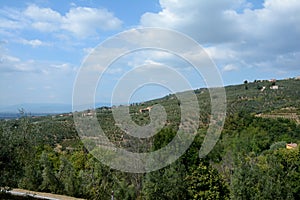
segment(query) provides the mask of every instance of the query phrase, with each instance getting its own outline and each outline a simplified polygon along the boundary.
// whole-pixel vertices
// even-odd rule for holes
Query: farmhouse
[[[279,86],[278,85],[274,85],[269,88],[273,90],[278,90],[279,88]]]
[[[290,144],[286,144],[286,149],[295,149],[298,145],[295,143],[288,143]]]
[[[142,113],[150,112],[152,108],[152,106],[148,106],[150,107],[140,109],[139,112]]]
[[[268,80],[269,82],[274,83],[276,82],[276,79],[272,79]]]
[[[82,113],[82,117],[88,117],[86,116],[91,117],[95,114],[95,111],[93,110],[88,110]]]
[[[263,92],[266,88],[267,87],[263,86],[260,91],[262,91]]]

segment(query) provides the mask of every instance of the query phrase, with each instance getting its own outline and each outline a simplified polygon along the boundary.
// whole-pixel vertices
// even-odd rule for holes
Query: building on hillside
[[[90,109],[86,111],[85,110],[82,114],[82,117],[91,117],[95,115],[93,114],[96,114],[95,110],[90,110]]]
[[[277,85],[272,85],[274,86],[270,86],[270,89],[274,90],[278,90],[279,88],[279,86]]]
[[[150,112],[152,108],[150,105],[149,107],[145,108],[139,110],[140,113],[143,113]]]
[[[271,80],[267,80],[272,83],[274,82],[275,84],[276,80],[277,79],[269,79]]]
[[[295,143],[288,143],[290,144],[286,144],[286,149],[295,149],[298,145]]]

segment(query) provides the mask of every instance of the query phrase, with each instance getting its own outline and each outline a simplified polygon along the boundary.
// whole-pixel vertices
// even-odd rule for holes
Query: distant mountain
[[[60,113],[71,112],[72,110],[72,106],[67,104],[53,104],[41,103],[33,104],[29,103],[25,103],[23,104],[19,104],[7,106],[1,106],[0,108],[0,112],[5,113],[18,113],[20,109],[24,109],[26,112],[31,113]]]
[[[291,79],[277,80],[257,80],[238,85],[225,86],[227,101],[227,111],[230,113],[235,113],[241,111],[252,113],[268,112],[275,109],[279,109],[287,107],[298,107],[300,104],[300,78],[289,78]],[[20,104],[8,106],[0,106],[0,113],[19,113],[19,109],[24,109],[27,113],[44,114],[56,114],[72,112],[72,104],[62,104],[40,103],[33,104],[29,103],[23,103],[25,104]],[[156,99],[151,100],[144,102],[138,103],[136,107],[138,109],[160,103],[169,107],[176,107],[177,101],[175,101],[175,94]],[[208,88],[201,88],[194,91],[199,97],[199,102],[205,101],[205,106],[202,102],[200,108],[206,111],[209,107],[210,98]],[[94,108],[107,107],[111,107],[111,103],[106,103],[96,102],[95,105],[81,105],[76,107],[77,111],[81,111]]]
[[[7,106],[0,106],[0,113],[9,113],[13,114],[18,113],[20,109],[24,109],[27,113],[36,113],[34,114],[44,113],[42,114],[65,113],[72,112],[72,106],[71,104],[45,103],[26,103],[22,104],[19,104]],[[95,107],[110,106],[110,104],[108,103],[96,103]],[[83,108],[87,109],[90,107],[84,106],[82,106]]]

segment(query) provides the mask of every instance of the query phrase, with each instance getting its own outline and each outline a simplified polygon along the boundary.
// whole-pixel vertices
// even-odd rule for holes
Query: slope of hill
[[[212,151],[204,159],[199,159],[198,153],[206,133],[211,113],[209,91],[205,88],[195,90],[198,99],[200,110],[200,125],[194,141],[185,154],[180,157],[177,161],[166,167],[157,171],[145,174],[131,174],[111,169],[95,159],[83,145],[77,133],[71,113],[31,118],[25,117],[15,120],[0,120],[0,187],[18,187],[31,190],[61,194],[90,199],[109,199],[113,189],[116,199],[191,199],[196,196],[200,198],[223,199],[269,199],[275,196],[279,199],[300,199],[300,189],[300,153],[298,147],[293,150],[287,150],[284,146],[288,143],[300,144],[300,126],[296,123],[300,113],[300,80],[292,79],[274,81],[259,81],[226,87],[227,103],[227,117],[221,137]],[[129,151],[139,153],[155,151],[167,145],[175,136],[180,123],[180,101],[173,94],[162,98],[140,103],[136,103],[129,106],[130,116],[137,125],[146,125],[150,123],[148,108],[156,104],[162,105],[167,113],[167,120],[164,128],[152,137],[143,139],[133,137],[121,130],[112,115],[112,107],[101,107],[95,110],[98,119],[102,129],[113,144]],[[81,115],[92,115],[94,110],[75,113]]]

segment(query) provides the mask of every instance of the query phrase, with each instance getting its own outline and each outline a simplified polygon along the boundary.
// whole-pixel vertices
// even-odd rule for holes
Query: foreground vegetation
[[[210,103],[208,89],[200,89],[195,91],[199,100],[201,115],[200,127],[193,143],[186,153],[175,162],[160,170],[144,174],[135,174],[122,172],[111,169],[95,159],[86,149],[81,142],[77,134],[72,117],[68,115],[40,117],[34,118],[25,116],[17,120],[0,121],[0,187],[15,187],[91,199],[109,199],[113,191],[116,199],[300,199],[300,155],[299,148],[291,149],[286,149],[285,144],[292,142],[300,144],[300,127],[295,117],[289,118],[284,116],[294,115],[298,116],[300,112],[300,80],[282,80],[275,83],[264,81],[246,82],[241,85],[227,87],[228,112],[222,136],[210,154],[203,159],[199,159],[198,153],[208,126],[210,112],[209,107]],[[168,115],[166,126],[152,138],[145,140],[138,140],[125,134],[115,125],[110,108],[103,107],[96,110],[101,126],[111,141],[118,146],[134,152],[148,152],[157,150],[166,145],[175,136],[180,120],[180,103],[174,95],[169,95],[164,98],[137,104],[129,105],[132,118],[137,124],[142,125],[148,124],[150,120],[148,113],[140,113],[138,110],[158,103],[163,105]],[[266,117],[274,113],[286,113],[280,117]],[[278,85],[280,89],[273,90],[269,88],[273,85]],[[265,117],[260,117],[256,114],[260,114]]]

